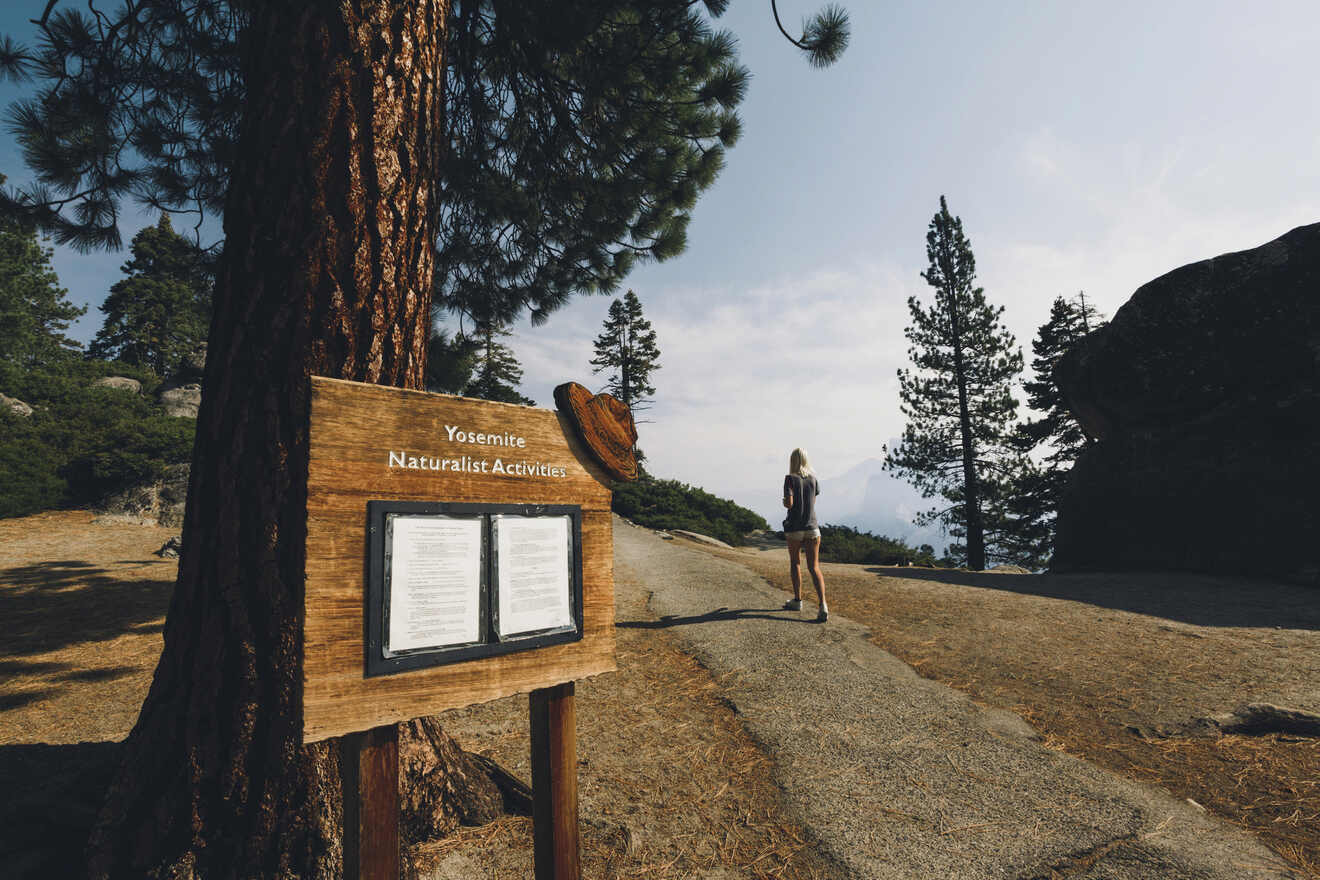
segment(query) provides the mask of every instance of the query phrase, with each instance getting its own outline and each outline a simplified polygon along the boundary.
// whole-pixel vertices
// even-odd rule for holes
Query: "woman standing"
[[[790,558],[790,572],[794,596],[784,607],[788,610],[801,610],[801,576],[799,560],[799,550],[805,547],[808,570],[814,583],[819,603],[818,623],[829,619],[823,580],[819,565],[820,531],[816,520],[815,502],[819,487],[805,451],[799,447],[791,452],[789,473],[784,477],[783,492],[783,503],[788,513],[783,525]]]

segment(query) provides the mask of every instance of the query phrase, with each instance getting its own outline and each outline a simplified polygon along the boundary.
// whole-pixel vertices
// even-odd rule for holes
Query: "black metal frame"
[[[373,677],[577,641],[583,639],[582,602],[581,507],[574,505],[536,505],[393,501],[368,501],[367,506],[367,586],[364,597],[364,677]],[[479,642],[398,652],[387,652],[389,585],[388,581],[390,548],[388,518],[392,515],[482,518],[482,558],[479,618]],[[500,639],[496,625],[498,615],[497,554],[492,539],[492,516],[502,514],[535,517],[570,517],[569,558],[572,625],[530,632]]]

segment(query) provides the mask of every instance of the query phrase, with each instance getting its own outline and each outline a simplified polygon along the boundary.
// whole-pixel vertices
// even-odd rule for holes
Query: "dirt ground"
[[[1055,575],[995,574],[852,565],[823,565],[830,610],[872,628],[871,640],[930,678],[963,690],[979,702],[1015,710],[1041,732],[1049,745],[1140,781],[1156,784],[1258,834],[1266,844],[1313,877],[1320,877],[1320,738],[1276,733],[1212,737],[1188,735],[1193,720],[1228,712],[1245,703],[1262,702],[1320,713],[1320,590],[1265,580],[1192,574],[1126,573]],[[788,591],[787,554],[779,543],[731,551],[701,548],[749,566],[775,585]],[[804,595],[814,596],[809,580]]]
[[[115,760],[115,744],[131,729],[161,648],[161,631],[177,564],[151,555],[172,534],[169,530],[130,525],[93,525],[87,512],[58,512],[0,522],[0,610],[8,627],[0,649],[0,861],[14,877],[76,877],[78,858]],[[705,670],[675,647],[668,634],[627,624],[647,621],[646,598],[635,585],[617,582],[618,672],[577,683],[580,816],[582,820],[584,877],[842,879],[841,870],[817,855],[807,834],[787,811],[766,769],[770,759],[753,744]],[[531,876],[531,819],[508,817],[410,850],[410,869],[420,879]],[[527,700],[521,696],[442,715],[444,725],[467,749],[490,755],[525,780],[530,779]]]
[[[928,676],[1025,716],[1053,747],[1173,792],[1246,827],[1311,876],[1320,878],[1320,739],[1282,734],[1209,738],[1185,735],[1183,724],[1251,702],[1267,702],[1320,712],[1320,604],[1315,590],[1247,579],[1151,574],[1032,576],[825,565],[831,610],[870,626],[875,642]],[[172,532],[134,525],[93,525],[87,512],[59,512],[0,522],[0,613],[7,624],[0,655],[0,862],[19,876],[65,876],[80,851],[116,752],[114,745],[130,729],[154,668],[176,564],[151,555]],[[584,868],[587,877],[840,877],[785,806],[767,771],[772,759],[758,750],[721,697],[718,683],[659,630],[640,625],[651,619],[638,585],[618,582],[618,673],[579,683],[577,705]],[[530,819],[511,817],[412,849],[411,864],[418,877],[457,878],[529,875],[531,859]],[[523,778],[528,778],[526,698],[512,698],[444,715],[445,726],[469,749],[490,755]],[[778,586],[787,587],[783,549],[712,551],[747,565]]]

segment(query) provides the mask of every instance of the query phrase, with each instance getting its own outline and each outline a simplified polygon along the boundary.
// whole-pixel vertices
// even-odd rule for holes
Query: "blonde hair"
[[[807,453],[803,448],[795,448],[790,455],[790,473],[795,475],[804,476],[814,476],[814,472],[810,465]]]

